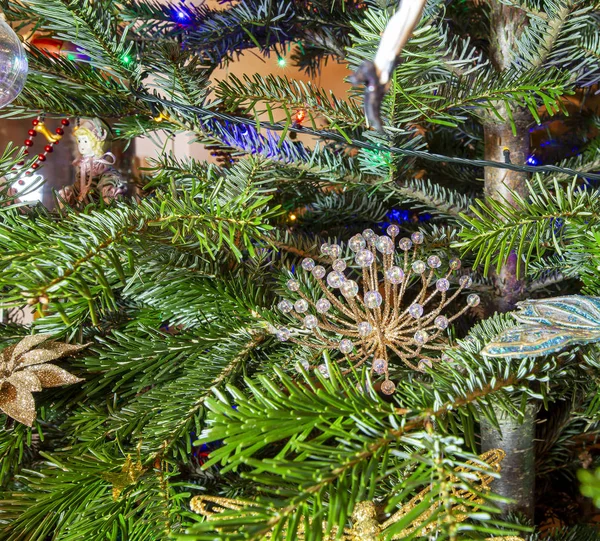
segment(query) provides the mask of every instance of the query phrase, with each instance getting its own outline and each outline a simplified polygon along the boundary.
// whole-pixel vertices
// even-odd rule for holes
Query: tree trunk
[[[516,131],[515,135],[508,120],[502,123],[496,118],[488,118],[484,123],[485,149],[485,159],[502,162],[508,159],[515,164],[525,164],[529,154],[530,148],[529,127],[532,120],[528,111],[512,110]],[[496,295],[491,301],[488,312],[492,313],[496,311],[503,312],[514,309],[515,305],[522,297],[525,285],[524,281],[517,277],[517,268],[518,262],[515,254],[511,254],[499,273],[493,275],[496,291]],[[493,198],[500,201],[514,202],[513,193],[524,197],[527,192],[526,182],[528,178],[527,173],[490,167],[486,167],[484,189],[486,197]],[[495,107],[504,118],[508,118],[505,107],[501,103]]]
[[[482,417],[481,422],[481,438],[483,451],[499,447],[507,453],[501,465],[501,479],[495,480],[492,485],[493,492],[514,501],[502,506],[504,512],[519,512],[532,519],[535,502],[534,492],[535,476],[534,444],[536,407],[529,403],[523,420],[512,419],[499,409],[494,409],[500,426],[500,432]],[[509,161],[514,164],[525,164],[530,152],[529,126],[533,120],[527,110],[511,109],[516,129],[514,133],[504,103],[496,103],[495,107],[503,119],[490,115],[484,120],[485,159],[501,162]],[[523,11],[503,4],[498,0],[490,0],[490,47],[489,54],[492,63],[500,73],[508,68],[517,49],[516,40],[527,24],[527,17]],[[487,313],[511,311],[522,298],[525,290],[525,283],[517,274],[520,263],[513,252],[498,273],[493,274],[496,295],[487,302]],[[502,201],[515,202],[511,192],[524,196],[527,192],[526,181],[528,177],[526,173],[486,167],[484,190],[486,197]]]
[[[492,491],[502,496],[511,498],[514,502],[500,504],[501,509],[506,512],[518,512],[532,519],[535,503],[534,493],[535,483],[535,464],[534,443],[537,406],[531,403],[526,408],[524,419],[515,419],[497,409],[496,414],[500,430],[496,429],[488,420],[482,417],[481,424],[482,451],[498,448],[505,450],[506,456],[500,465],[501,469],[501,478],[494,480],[492,484]]]

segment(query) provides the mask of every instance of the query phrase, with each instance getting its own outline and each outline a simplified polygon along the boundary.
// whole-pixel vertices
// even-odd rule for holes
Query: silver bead
[[[422,345],[427,341],[428,337],[429,337],[427,332],[423,330],[417,330],[414,335],[414,339],[418,344]]]
[[[455,257],[449,260],[449,266],[451,270],[457,270],[461,268],[461,261],[459,258]]]
[[[284,327],[281,327],[281,328],[277,330],[276,337],[277,337],[279,341],[284,342],[289,340],[291,336],[291,332],[288,328]]]
[[[304,317],[304,322],[303,320],[304,326],[308,329],[313,329],[317,327],[318,325],[318,319],[313,315],[311,314]]]
[[[287,281],[287,285],[286,283],[288,289],[293,292],[297,292],[300,288],[300,285],[298,281],[293,279],[291,279]]]
[[[426,269],[426,265],[423,261],[419,260],[417,260],[412,263],[412,269],[414,273],[418,274],[422,274]]]
[[[432,368],[433,364],[432,363],[429,359],[421,359],[418,364],[418,369],[422,371],[425,371],[426,368]]]
[[[365,322],[360,322],[357,327],[358,327],[358,332],[361,337],[365,337],[371,334],[373,330],[373,329],[372,325],[368,322],[364,321]]]
[[[342,339],[339,344],[339,349],[341,353],[347,354],[351,352],[354,348],[354,346],[351,340],[347,339]]]
[[[330,309],[331,308],[331,304],[329,300],[325,298],[320,298],[315,304],[316,310],[320,313],[327,313]]]
[[[346,280],[340,287],[341,294],[346,297],[351,298],[357,295],[359,291],[359,287],[357,283],[353,280]]]
[[[316,265],[312,270],[312,273],[314,277],[318,279],[322,279],[325,275],[326,271],[324,267],[320,265]]]
[[[372,229],[367,229],[363,231],[362,235],[366,241],[370,242],[374,242],[376,240],[377,236]]]
[[[385,380],[381,385],[381,390],[384,394],[389,395],[393,394],[396,388],[395,384],[390,380]]]
[[[341,253],[341,247],[337,244],[331,244],[329,247],[328,255],[334,259],[339,258],[339,257]]]
[[[315,261],[311,258],[304,258],[302,262],[302,268],[307,271],[311,271],[315,266]]]
[[[419,319],[423,314],[423,306],[418,303],[414,303],[409,307],[408,311],[411,316],[416,319]]]
[[[329,378],[330,376],[328,367],[324,364],[322,364],[318,366],[319,373],[320,372],[325,378]]]
[[[391,238],[386,236],[380,236],[375,243],[377,250],[384,254],[392,254],[394,251],[394,244]]]
[[[302,368],[307,371],[310,369],[310,365],[308,361],[306,360],[301,360],[303,361],[299,361],[296,365],[296,369],[298,372],[302,372]]]
[[[387,234],[391,237],[394,237],[398,235],[400,231],[399,227],[397,225],[393,224],[389,225],[386,230]]]
[[[411,239],[414,244],[422,244],[424,239],[424,237],[423,233],[419,232],[415,232],[411,235]]]
[[[299,313],[303,313],[307,311],[309,307],[309,306],[308,302],[304,299],[299,299],[294,303],[294,307],[295,311]]]
[[[441,261],[439,257],[435,255],[432,255],[427,259],[427,263],[430,268],[435,269],[440,267],[441,265]]]
[[[336,271],[341,272],[345,270],[346,268],[346,264],[344,260],[340,259],[336,259],[332,264],[332,268]]]
[[[333,271],[328,274],[327,278],[327,282],[330,287],[335,288],[339,288],[343,284],[346,279],[343,273],[337,271]]]
[[[367,308],[374,309],[380,306],[383,300],[381,294],[377,291],[370,291],[364,294],[364,303]]]
[[[374,372],[380,375],[384,374],[387,370],[388,366],[387,360],[380,358],[376,359],[374,359],[372,364],[372,368]]]
[[[459,277],[459,283],[462,288],[467,288],[471,286],[472,284],[472,280],[470,276],[466,275]]]
[[[289,300],[285,299],[283,299],[277,305],[279,310],[283,313],[289,313],[293,309],[293,305],[292,304]]]
[[[385,278],[391,283],[396,285],[401,283],[404,278],[404,271],[400,267],[396,266],[391,266],[385,273]]]
[[[399,246],[401,250],[406,251],[410,250],[412,246],[412,242],[409,238],[403,237],[399,242]]]
[[[363,249],[356,254],[355,258],[356,264],[362,267],[367,267],[371,265],[374,261],[374,257],[373,253],[369,250]]]
[[[444,316],[440,315],[435,318],[434,323],[434,324],[438,329],[443,330],[447,329],[449,324],[449,320]]]
[[[362,235],[358,234],[351,238],[348,244],[350,249],[354,252],[358,252],[366,247],[366,242]]]
[[[440,278],[442,279],[437,280],[435,286],[436,284],[436,289],[441,292],[445,292],[449,290],[450,284],[448,280],[444,278]]]
[[[479,305],[480,303],[480,299],[479,295],[475,294],[470,294],[467,298],[467,304],[471,307],[475,307]]]

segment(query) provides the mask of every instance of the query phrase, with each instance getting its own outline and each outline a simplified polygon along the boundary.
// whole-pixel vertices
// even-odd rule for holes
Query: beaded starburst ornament
[[[346,261],[340,258],[342,249],[336,244],[325,244],[320,248],[323,255],[331,259],[332,270],[328,273],[325,268],[310,258],[302,260],[302,267],[316,282],[322,293],[321,298],[313,300],[303,291],[299,280],[289,279],[286,287],[300,298],[294,300],[284,299],[278,303],[278,310],[302,323],[304,330],[281,327],[275,331],[280,341],[291,341],[311,348],[338,351],[345,356],[336,362],[349,362],[355,369],[370,361],[372,373],[386,376],[380,387],[384,394],[393,394],[396,385],[389,379],[388,361],[395,356],[412,369],[423,371],[439,359],[427,352],[447,350],[448,345],[440,337],[452,322],[481,301],[478,295],[470,294],[464,307],[452,316],[442,312],[473,282],[469,276],[460,276],[457,290],[450,295],[450,276],[462,267],[459,258],[449,259],[446,272],[441,272],[442,260],[436,255],[430,255],[425,262],[419,258],[424,237],[421,232],[414,232],[410,238],[397,239],[399,227],[391,224],[387,229],[388,235],[379,236],[369,229],[351,238],[349,242],[357,268],[348,269]],[[329,369],[322,363],[317,367],[327,378]],[[412,284],[420,282],[420,290],[414,295]],[[315,368],[305,363],[305,368]]]

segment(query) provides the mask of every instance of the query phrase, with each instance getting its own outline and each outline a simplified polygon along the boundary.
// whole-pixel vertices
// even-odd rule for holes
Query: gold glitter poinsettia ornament
[[[74,345],[56,342],[50,342],[40,345],[50,339],[49,335],[39,334],[28,336],[16,344],[4,349],[0,354],[0,410],[14,419],[28,426],[32,426],[36,416],[35,402],[32,393],[40,391],[44,388],[54,387],[76,383],[82,380],[63,369],[49,362],[74,353],[84,348],[88,345]]]

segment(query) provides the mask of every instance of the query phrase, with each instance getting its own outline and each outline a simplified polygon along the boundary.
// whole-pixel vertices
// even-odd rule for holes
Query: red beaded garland
[[[54,141],[50,140],[44,147],[44,152],[37,155],[35,162],[30,165],[28,170],[24,172],[25,176],[32,176],[34,171],[40,168],[41,164],[47,160],[47,155],[53,152],[54,146],[59,143],[59,139]],[[23,152],[24,155],[29,155],[29,150],[34,144],[33,138],[37,136],[37,129],[29,129],[28,132],[29,138],[25,140]],[[43,125],[43,117],[39,117],[32,120],[32,126],[35,128],[40,125],[40,132],[44,134],[48,138],[50,137],[47,129]],[[61,126],[65,127],[71,125],[67,118],[60,120]],[[64,136],[64,131],[62,127],[55,128],[55,133],[60,136]],[[13,169],[26,165],[26,160],[21,160]],[[19,185],[23,185],[25,181],[18,180]]]

